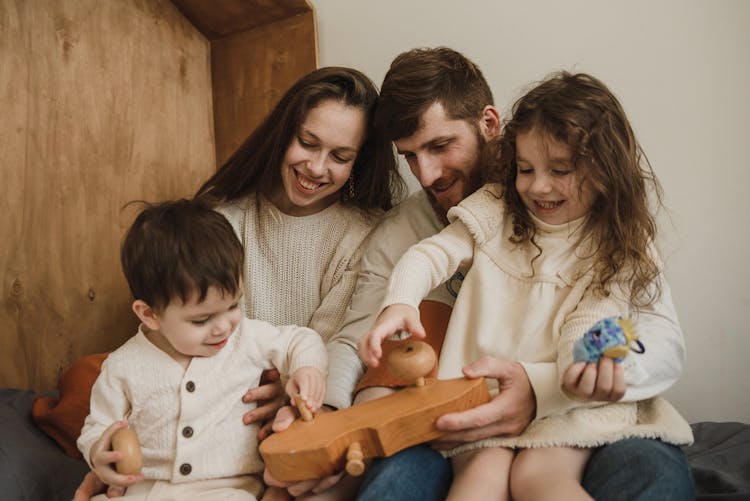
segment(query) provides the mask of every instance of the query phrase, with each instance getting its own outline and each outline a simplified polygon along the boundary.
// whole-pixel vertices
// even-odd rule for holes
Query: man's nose
[[[426,154],[424,155],[418,155],[412,167],[412,171],[415,176],[423,187],[429,187],[442,176],[442,168],[439,161],[430,155]]]

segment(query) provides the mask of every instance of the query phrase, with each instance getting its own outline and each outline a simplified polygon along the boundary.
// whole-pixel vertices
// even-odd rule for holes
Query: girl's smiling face
[[[366,124],[365,112],[360,108],[349,106],[336,100],[326,100],[310,110],[286,151],[281,167],[282,184],[270,197],[273,204],[283,212],[295,216],[305,216],[321,211],[339,199],[338,193],[346,184],[352,171],[358,153],[365,138]]]
[[[564,224],[582,217],[588,213],[594,200],[595,195],[590,183],[582,177],[582,172],[573,165],[571,149],[568,145],[540,132],[535,128],[519,134],[516,139],[516,154],[517,174],[515,186],[520,197],[527,209],[544,222],[553,225]]]

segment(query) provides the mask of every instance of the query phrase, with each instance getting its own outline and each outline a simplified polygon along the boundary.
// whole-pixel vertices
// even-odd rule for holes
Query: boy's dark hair
[[[197,292],[199,301],[204,300],[210,286],[217,286],[230,295],[236,295],[239,289],[244,254],[242,246],[229,222],[220,214],[201,201],[183,199],[147,205],[139,214],[127,232],[121,248],[121,260],[123,271],[134,299],[141,299],[156,311],[163,310],[174,298],[179,297],[184,303],[192,299]]]
[[[480,119],[485,106],[494,104],[492,93],[481,71],[474,63],[458,52],[445,47],[437,48],[416,48],[398,55],[393,61],[381,87],[380,100],[375,115],[375,126],[380,133],[391,140],[397,140],[411,135],[419,128],[421,115],[434,103],[441,102],[449,118],[472,121]]]

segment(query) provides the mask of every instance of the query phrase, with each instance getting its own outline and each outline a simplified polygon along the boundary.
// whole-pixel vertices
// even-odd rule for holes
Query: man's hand
[[[263,372],[261,376],[259,387],[249,389],[242,398],[243,403],[257,402],[257,407],[244,414],[242,422],[246,425],[256,422],[266,422],[261,427],[258,433],[259,440],[266,438],[271,432],[271,425],[272,419],[279,409],[283,406],[284,400],[284,390],[281,385],[279,372],[275,369],[271,369]]]
[[[494,399],[487,403],[466,411],[446,414],[438,418],[435,425],[438,429],[452,432],[433,442],[434,447],[438,449],[449,449],[466,442],[497,436],[515,436],[523,432],[533,419],[536,412],[535,396],[527,375],[521,363],[500,357],[485,356],[463,368],[464,375],[471,379],[481,377],[497,379],[500,391]]]
[[[599,401],[616,402],[624,396],[626,388],[624,371],[620,363],[614,362],[610,357],[602,357],[597,364],[581,362],[575,363],[568,368],[563,376],[563,388],[572,394],[590,400]]]

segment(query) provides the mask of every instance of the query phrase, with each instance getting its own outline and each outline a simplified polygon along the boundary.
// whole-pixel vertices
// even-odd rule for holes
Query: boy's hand
[[[294,371],[286,385],[286,393],[293,399],[297,394],[312,413],[316,412],[321,406],[325,397],[326,389],[326,382],[324,374],[319,370],[313,367],[301,367]]]
[[[90,458],[94,473],[100,481],[109,486],[108,495],[111,491],[113,497],[124,494],[127,487],[144,479],[143,474],[131,475],[123,475],[118,473],[114,468],[114,464],[123,458],[122,452],[112,450],[112,436],[117,429],[129,427],[127,421],[117,421],[108,427],[103,433],[99,440],[94,443],[90,452]]]
[[[622,398],[626,390],[624,371],[621,364],[608,357],[602,357],[597,364],[581,362],[575,363],[568,368],[563,376],[563,386],[565,390],[572,394],[589,400],[615,402]]]
[[[371,329],[360,339],[358,347],[360,357],[368,367],[377,367],[382,354],[382,344],[384,340],[400,331],[407,331],[417,338],[425,339],[426,333],[419,319],[419,313],[417,309],[405,304],[394,304],[388,306],[380,313]]]

